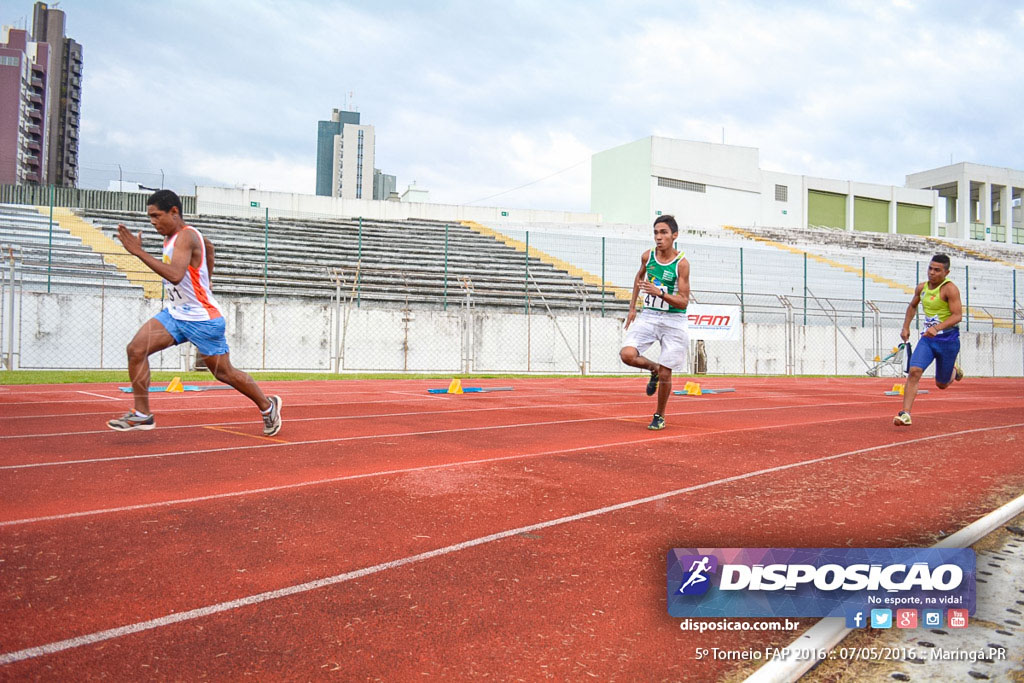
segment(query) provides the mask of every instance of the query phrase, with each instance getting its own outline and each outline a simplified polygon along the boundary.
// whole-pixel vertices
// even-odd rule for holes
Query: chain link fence
[[[435,221],[374,221],[223,206],[224,215],[187,216],[217,247],[212,285],[227,320],[233,362],[246,369],[334,372],[536,373],[633,373],[618,360],[633,279],[650,240],[596,226],[520,228]],[[915,282],[924,280],[930,255],[868,252],[859,256],[836,249],[812,251],[757,245],[715,229],[683,228],[676,244],[691,263],[692,303],[734,315],[735,339],[700,339],[692,332],[691,365],[694,373],[857,375],[865,373],[895,347]],[[159,255],[160,238],[139,212],[87,209],[51,224],[45,210],[0,206],[0,241],[4,256],[0,280],[0,356],[5,367],[21,369],[126,368],[125,347],[141,324],[163,307],[160,279],[111,241],[119,222],[143,234],[145,249]],[[1018,302],[1017,267],[955,258],[951,277],[964,292],[965,318],[961,324],[963,369],[970,375],[1024,376],[1024,315]],[[190,344],[153,355],[154,369],[187,370],[197,361]],[[913,318],[912,337],[921,329],[920,317]]]

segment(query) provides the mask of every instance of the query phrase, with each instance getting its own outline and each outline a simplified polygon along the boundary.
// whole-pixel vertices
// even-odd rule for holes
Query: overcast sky
[[[902,185],[908,173],[961,161],[1024,169],[1024,6],[1013,2],[683,2],[485,2],[270,2],[263,0],[165,0],[157,2],[106,0],[63,0],[68,35],[84,45],[81,161],[83,186],[103,187],[123,169],[124,179],[159,185],[161,168],[168,186],[191,193],[194,184],[237,185],[314,194],[317,121],[350,102],[376,130],[376,166],[398,177],[399,192],[413,181],[431,191],[432,202],[589,210],[590,154],[650,135],[715,142],[757,146],[762,168],[823,177]],[[31,0],[0,0],[0,23],[22,26],[31,22]]]

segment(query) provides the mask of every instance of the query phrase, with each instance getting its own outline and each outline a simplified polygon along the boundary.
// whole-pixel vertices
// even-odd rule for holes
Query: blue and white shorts
[[[194,344],[203,356],[215,356],[228,353],[229,349],[225,335],[225,319],[221,317],[206,321],[189,321],[179,320],[170,315],[167,309],[163,309],[153,318],[162,324],[177,344],[188,341]]]

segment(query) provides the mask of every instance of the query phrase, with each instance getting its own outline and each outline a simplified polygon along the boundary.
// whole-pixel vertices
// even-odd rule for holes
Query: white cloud
[[[1024,62],[1024,46],[1017,37],[1024,15],[997,2],[939,5],[902,0],[885,3],[863,0],[843,4],[724,2],[583,3],[490,5],[465,2],[387,6],[304,1],[288,3],[171,1],[162,5],[65,0],[69,33],[85,46],[82,164],[106,164],[293,191],[312,192],[317,124],[353,90],[364,120],[377,126],[377,167],[398,177],[400,189],[415,179],[439,202],[467,202],[544,178],[600,150],[652,134],[718,142],[724,126],[727,143],[759,147],[763,167],[811,175],[901,184],[904,174],[958,159],[1021,168],[1020,79],[1015,66]],[[589,204],[589,168],[587,163],[494,199],[507,205],[583,209]]]

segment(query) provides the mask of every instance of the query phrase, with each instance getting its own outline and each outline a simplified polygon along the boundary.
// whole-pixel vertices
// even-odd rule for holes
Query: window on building
[[[788,186],[776,184],[775,187],[775,201],[788,202]]]
[[[706,184],[667,178],[658,177],[658,186],[684,190],[695,192],[706,193]]]

